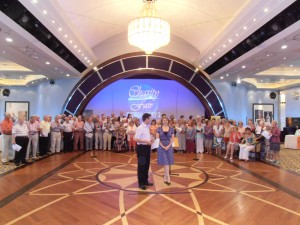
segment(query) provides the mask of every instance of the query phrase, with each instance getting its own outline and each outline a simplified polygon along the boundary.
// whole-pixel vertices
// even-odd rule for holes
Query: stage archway
[[[138,78],[138,74],[149,74],[164,77],[179,82],[193,92],[198,98],[203,105],[207,116],[217,116],[226,117],[226,111],[221,98],[214,86],[206,77],[203,73],[190,64],[178,58],[166,54],[156,53],[148,56],[140,52],[138,53],[134,53],[122,55],[109,60],[97,66],[98,70],[96,71],[92,69],[77,83],[70,93],[63,107],[62,113],[67,114],[71,114],[76,116],[82,113],[88,103],[97,93],[110,84],[118,80],[134,76]]]

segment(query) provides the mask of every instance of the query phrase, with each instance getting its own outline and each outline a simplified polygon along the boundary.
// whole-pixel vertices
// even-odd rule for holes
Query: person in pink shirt
[[[272,128],[271,127],[271,132],[270,132],[272,135],[270,139],[270,149],[274,154],[274,163],[278,164],[279,163],[280,163],[279,159],[280,145],[280,130],[277,125],[277,122],[273,120],[271,124]]]
[[[226,159],[229,155],[230,153],[230,160],[233,160],[233,156],[234,150],[238,148],[238,143],[239,145],[242,136],[241,135],[239,131],[238,133],[238,127],[232,127],[231,133],[230,134],[229,141],[227,147],[226,153],[224,158]]]

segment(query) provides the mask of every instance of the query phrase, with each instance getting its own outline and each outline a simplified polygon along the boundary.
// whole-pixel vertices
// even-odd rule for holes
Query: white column
[[[279,102],[280,106],[279,105],[280,109],[280,116],[279,120],[280,124],[280,130],[282,131],[284,126],[285,128],[286,126],[286,97],[285,93],[280,93],[280,104]]]

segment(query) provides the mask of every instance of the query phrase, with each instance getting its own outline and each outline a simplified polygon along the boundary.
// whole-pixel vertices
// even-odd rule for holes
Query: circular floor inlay
[[[154,186],[148,187],[146,191],[143,191],[138,188],[137,177],[137,163],[132,164],[119,164],[108,167],[102,170],[97,173],[96,178],[98,182],[110,188],[115,189],[133,192],[140,192],[152,194],[161,194],[165,193],[172,194],[188,193],[189,189],[195,188],[200,186],[207,182],[209,178],[207,173],[200,169],[195,167],[182,164],[175,164],[171,166],[171,185],[165,184],[163,179],[164,169],[162,166],[159,166],[155,163],[151,163],[150,167],[149,176],[149,181],[153,182]]]

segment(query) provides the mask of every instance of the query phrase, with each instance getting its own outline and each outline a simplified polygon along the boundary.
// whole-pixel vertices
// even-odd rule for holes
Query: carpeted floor
[[[281,148],[280,155],[280,164],[279,162],[278,166],[284,169],[290,170],[295,172],[300,173],[300,150],[296,150],[288,149]]]

